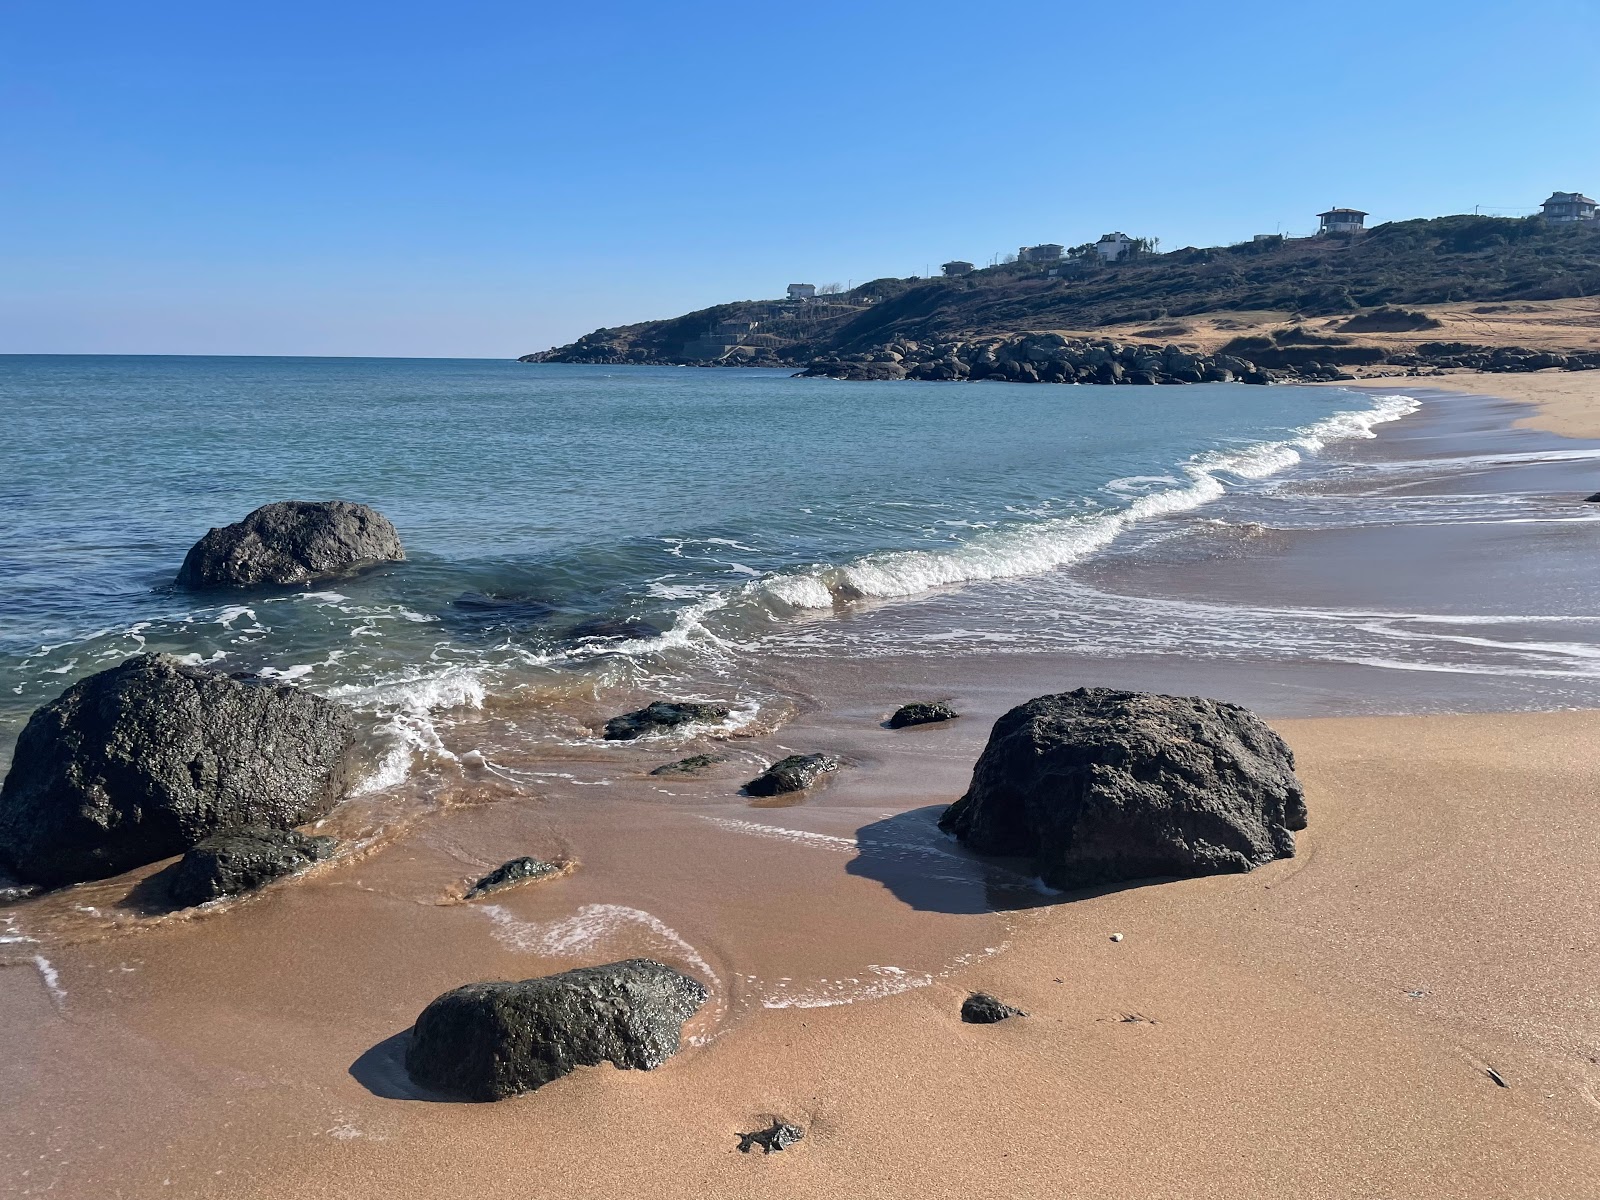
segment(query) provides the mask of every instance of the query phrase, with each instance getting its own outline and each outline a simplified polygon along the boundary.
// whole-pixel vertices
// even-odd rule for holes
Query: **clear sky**
[[[1328,0],[1322,3],[917,1],[507,3],[489,0],[152,1],[0,0],[0,352],[206,353],[515,356],[602,326],[672,315],[728,299],[774,297],[792,280],[821,284],[920,273],[953,256],[982,261],[1027,242],[1079,243],[1114,229],[1161,238],[1163,248],[1224,243],[1271,231],[1309,233],[1324,206],[1359,206],[1381,220],[1495,208],[1528,212],[1553,189],[1600,191],[1600,3],[1593,0]]]

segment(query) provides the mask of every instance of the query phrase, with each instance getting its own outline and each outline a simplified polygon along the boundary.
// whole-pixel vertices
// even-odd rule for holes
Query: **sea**
[[[1567,498],[1460,486],[1494,465],[1464,447],[1370,454],[1376,432],[1414,418],[1422,403],[1407,391],[1298,386],[1121,387],[831,382],[766,370],[580,366],[481,360],[3,356],[0,372],[0,765],[30,713],[76,680],[144,650],[229,672],[294,682],[357,707],[374,747],[366,789],[379,790],[471,751],[453,732],[494,712],[526,743],[569,744],[598,736],[581,716],[651,695],[732,701],[732,728],[775,719],[772,662],[895,655],[1035,652],[1277,658],[1540,680],[1576,703],[1591,697],[1600,669],[1592,643],[1563,633],[1589,606],[1556,598],[1504,610],[1469,596],[1439,608],[1277,602],[1265,595],[1193,597],[1169,588],[1116,589],[1092,568],[1180,561],[1268,537],[1373,525],[1542,524],[1593,520]],[[332,498],[370,503],[398,526],[407,561],[308,587],[234,595],[184,592],[172,579],[194,540],[272,500]]]

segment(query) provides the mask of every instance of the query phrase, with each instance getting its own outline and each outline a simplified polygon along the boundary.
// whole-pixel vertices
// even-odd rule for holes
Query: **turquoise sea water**
[[[768,637],[863,603],[897,602],[974,582],[1036,579],[1106,546],[1140,525],[1250,487],[1415,405],[1330,389],[1206,385],[1167,389],[842,382],[790,379],[785,372],[578,367],[486,361],[105,357],[0,357],[0,409],[8,430],[0,450],[0,755],[30,711],[74,679],[147,647],[240,671],[285,675],[373,710],[443,711],[513,691],[570,688],[713,662],[730,671]],[[270,500],[338,498],[372,503],[398,525],[409,561],[312,590],[234,597],[192,596],[170,580],[194,539]],[[574,636],[577,625],[597,617],[634,621],[631,640]]]

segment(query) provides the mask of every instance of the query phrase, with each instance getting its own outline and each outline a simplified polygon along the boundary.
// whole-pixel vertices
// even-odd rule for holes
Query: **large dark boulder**
[[[709,997],[701,983],[654,960],[635,959],[522,981],[473,983],[443,994],[427,1006],[414,1024],[404,1062],[413,1080],[426,1087],[475,1101],[492,1101],[536,1089],[579,1068],[609,1061],[620,1069],[654,1069],[679,1050],[681,1026]]]
[[[342,501],[288,501],[263,505],[235,524],[209,530],[189,551],[175,581],[181,586],[198,589],[300,584],[339,576],[383,562],[404,560],[404,552],[393,524],[369,506]]]
[[[168,886],[170,899],[179,906],[192,907],[223,897],[241,894],[258,889],[271,881],[297,872],[333,854],[337,842],[331,837],[309,837],[296,831],[254,826],[225,830],[209,837],[188,850],[174,871]]]
[[[791,755],[774,763],[762,774],[745,785],[746,794],[755,797],[769,797],[804,790],[810,787],[824,775],[837,770],[841,764],[839,758],[824,754]]]
[[[728,706],[708,703],[655,701],[641,709],[612,718],[607,722],[604,735],[606,740],[631,740],[650,734],[667,732],[687,725],[716,723],[726,719],[731,711]]]
[[[1214,700],[1082,687],[1069,693],[1039,697],[1008,712],[996,723],[966,793],[943,813],[939,826],[980,853],[1031,857],[1042,880],[1051,887],[1067,890],[1145,878],[1241,872],[1294,853],[1293,832],[1306,826],[1306,808],[1290,749],[1248,709]]]
[[[247,825],[286,829],[323,816],[340,799],[350,780],[356,717],[347,707],[291,686],[237,678],[182,664],[168,655],[142,654],[78,682],[33,714],[18,739],[12,764],[0,793],[0,857],[20,879],[50,887],[104,877],[184,852],[218,830]]]

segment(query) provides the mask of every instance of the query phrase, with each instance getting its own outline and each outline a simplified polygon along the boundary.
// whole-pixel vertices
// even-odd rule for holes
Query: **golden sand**
[[[941,939],[982,944],[1000,932],[1007,948],[918,988],[848,1005],[710,1014],[721,1034],[649,1074],[595,1068],[500,1105],[441,1104],[405,1098],[391,1040],[431,995],[464,979],[536,973],[461,905],[417,906],[405,880],[448,872],[436,849],[403,838],[352,870],[286,885],[229,912],[59,954],[67,1000],[57,1007],[21,969],[0,973],[15,1022],[1,1079],[13,1100],[0,1133],[12,1185],[25,1158],[69,1195],[287,1197],[603,1196],[1564,1197],[1588,1196],[1600,1163],[1600,1018],[1593,967],[1600,934],[1600,840],[1595,839],[1600,713],[1279,721],[1299,757],[1313,818],[1297,857],[1245,875],[1144,886],[1010,914],[925,914],[845,868],[848,856],[759,861],[764,889],[728,860],[701,885],[722,888],[731,927],[780,958],[814,938],[883,941],[888,955]],[[807,1127],[802,1145],[771,1157],[739,1155],[735,1136],[775,1115]],[[968,989],[987,989],[1031,1014],[998,1026],[963,1026],[956,1013]],[[528,819],[491,808],[450,818],[488,819],[502,838]],[[641,879],[633,894],[642,905],[671,883]],[[895,779],[892,808],[916,807]],[[951,798],[943,776],[924,801]],[[854,790],[872,790],[870,764]]]

